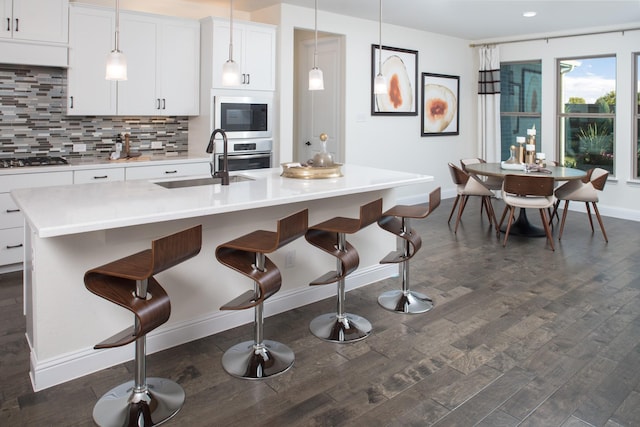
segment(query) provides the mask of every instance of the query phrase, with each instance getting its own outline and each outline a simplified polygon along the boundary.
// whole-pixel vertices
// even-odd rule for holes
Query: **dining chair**
[[[457,188],[457,195],[452,208],[448,221],[449,224],[459,202],[458,212],[454,232],[457,233],[458,226],[468,199],[471,195],[481,197],[481,201],[487,212],[491,225],[497,227],[497,223],[491,200],[494,194],[486,185],[485,183],[476,176],[465,172],[454,164],[450,162],[448,164],[452,179]]]
[[[503,248],[506,244],[514,219],[515,208],[519,208],[523,209],[534,208],[539,210],[542,221],[549,244],[552,250],[555,251],[550,228],[545,211],[554,204],[555,199],[554,194],[554,178],[549,176],[519,175],[509,175],[505,176],[503,184],[502,193],[503,200],[506,205],[501,218],[497,233],[498,237],[500,228],[508,211],[509,215],[503,243]]]
[[[554,211],[555,213],[561,201],[564,201],[563,213],[558,238],[560,241],[563,231],[570,201],[584,202],[586,206],[587,215],[593,234],[594,228],[591,215],[590,202],[592,206],[604,237],[605,241],[608,242],[608,238],[596,203],[599,201],[598,192],[603,190],[607,180],[609,172],[601,168],[593,168],[587,171],[587,175],[583,179],[570,181],[555,190],[555,196],[557,200]]]
[[[503,179],[502,177],[491,176],[487,176],[481,178],[484,184],[490,189],[494,191],[501,191]],[[466,166],[471,164],[486,163],[486,160],[479,158],[469,158],[465,159],[461,159],[460,161],[462,169],[467,173],[471,174],[466,168]]]

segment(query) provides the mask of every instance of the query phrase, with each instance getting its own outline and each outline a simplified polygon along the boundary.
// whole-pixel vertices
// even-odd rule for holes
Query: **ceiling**
[[[596,29],[601,30],[628,28],[640,28],[640,0],[382,0],[382,21],[386,23],[447,35],[472,41],[496,41],[508,38],[522,38],[533,35],[558,35],[584,32]],[[374,0],[318,0],[318,6],[320,10],[377,21],[379,11],[378,2]],[[283,3],[310,8],[314,8],[314,0],[234,0],[234,8],[240,10],[249,12],[276,4]],[[538,14],[533,18],[523,18],[522,13],[526,11],[534,11]],[[220,4],[228,4],[228,0],[197,0]]]

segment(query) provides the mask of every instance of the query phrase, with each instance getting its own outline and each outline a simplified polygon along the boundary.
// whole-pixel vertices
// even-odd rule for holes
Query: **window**
[[[501,89],[500,97],[501,101],[501,159],[505,160],[509,158],[511,146],[516,144],[516,137],[521,136],[526,137],[527,130],[535,126],[537,134],[536,138],[537,152],[541,147],[540,133],[541,115],[541,61],[534,62],[510,63],[501,63],[500,73]]]
[[[616,61],[614,56],[600,57],[561,59],[557,61],[559,100],[560,104],[558,110],[560,163],[566,166],[586,170],[599,166],[614,174],[615,147],[614,128],[616,104],[615,82]]]
[[[640,179],[640,79],[640,54],[636,52],[635,57],[635,92],[636,94],[635,99],[634,118],[635,128],[634,126],[636,143],[635,150],[636,152],[634,157],[635,161],[635,177]]]

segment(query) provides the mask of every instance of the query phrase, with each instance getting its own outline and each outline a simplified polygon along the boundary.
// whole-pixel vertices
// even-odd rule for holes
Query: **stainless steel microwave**
[[[229,138],[241,138],[245,139],[250,138],[272,138],[273,114],[273,105],[272,98],[268,96],[263,97],[245,96],[214,96],[213,99],[214,104],[213,108],[214,114],[214,129],[223,129]]]

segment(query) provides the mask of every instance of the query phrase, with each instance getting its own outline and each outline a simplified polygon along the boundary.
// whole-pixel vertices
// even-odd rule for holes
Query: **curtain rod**
[[[620,32],[623,36],[625,32],[630,31],[636,31],[640,30],[640,27],[635,27],[633,28],[629,28],[613,30],[606,30],[595,32],[580,33],[576,34],[539,37],[525,39],[511,40],[499,41],[495,42],[477,43],[473,43],[468,46],[474,48],[475,47],[493,45],[516,43],[521,42],[538,41],[543,40],[548,41],[552,39],[556,39],[573,37],[595,35],[614,33]]]

